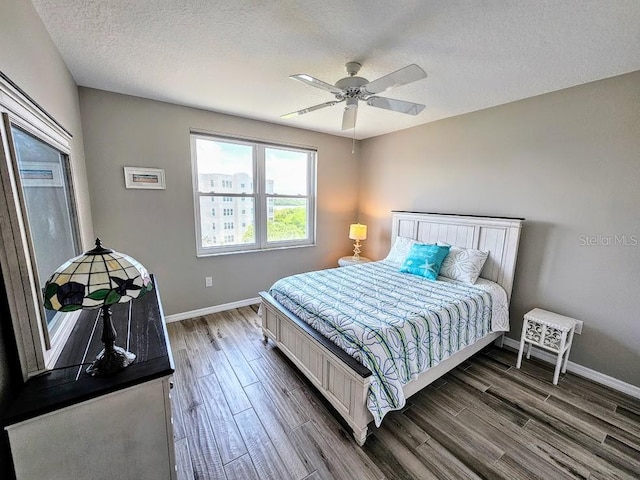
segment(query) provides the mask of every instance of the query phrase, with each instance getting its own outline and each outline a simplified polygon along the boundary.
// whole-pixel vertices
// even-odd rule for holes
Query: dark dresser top
[[[82,311],[53,370],[29,379],[6,411],[2,423],[6,426],[151,380],[169,375],[174,372],[174,364],[161,305],[157,281],[153,278],[155,288],[142,297],[126,304],[112,305],[112,320],[117,333],[116,345],[126,348],[137,355],[135,361],[122,371],[108,377],[92,377],[84,371],[102,348],[100,338],[102,331],[102,320],[99,309]],[[83,362],[87,365],[77,366]]]

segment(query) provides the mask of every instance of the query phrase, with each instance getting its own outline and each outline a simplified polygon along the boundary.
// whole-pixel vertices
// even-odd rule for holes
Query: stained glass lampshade
[[[44,294],[44,305],[47,309],[65,312],[69,312],[81,309],[94,309],[101,308],[103,319],[103,330],[101,338],[105,348],[98,354],[95,361],[87,368],[87,373],[96,376],[107,376],[123,369],[135,360],[135,354],[115,345],[116,333],[112,323],[110,306],[117,303],[126,303],[143,295],[154,288],[147,270],[141,264],[131,257],[103,247],[97,238],[95,248],[66,262],[56,270],[46,284]]]
[[[360,240],[365,240],[367,237],[367,226],[362,224],[357,223],[357,224],[350,224],[349,238],[357,241],[354,244],[354,253],[353,258],[358,260],[361,252],[361,247]]]

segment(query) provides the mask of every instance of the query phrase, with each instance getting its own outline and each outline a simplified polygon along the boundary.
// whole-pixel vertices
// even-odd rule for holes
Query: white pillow
[[[442,263],[439,275],[445,277],[472,285],[476,282],[489,255],[489,251],[474,250],[451,246],[447,256]]]
[[[412,246],[418,242],[412,239],[404,237],[396,237],[395,241],[390,251],[385,260],[390,263],[397,268],[400,268],[408,255],[410,250]]]

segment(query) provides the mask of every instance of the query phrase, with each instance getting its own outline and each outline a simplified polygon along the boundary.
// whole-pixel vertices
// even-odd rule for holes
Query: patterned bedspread
[[[508,306],[506,294],[499,285],[482,279],[474,286],[465,285],[442,277],[435,281],[398,271],[396,267],[381,261],[290,276],[277,281],[270,289],[270,294],[286,308],[332,341],[372,371],[372,381],[368,397],[368,406],[378,427],[387,412],[401,408],[406,404],[402,387],[421,373],[493,331],[508,330]]]

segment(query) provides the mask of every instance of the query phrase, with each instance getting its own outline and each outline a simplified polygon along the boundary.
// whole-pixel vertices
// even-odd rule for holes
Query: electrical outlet
[[[579,320],[576,320],[575,333],[576,334],[581,334],[583,329],[583,321]]]
[[[212,287],[213,285],[213,281],[212,277],[208,276],[210,277],[205,277],[205,287]]]

